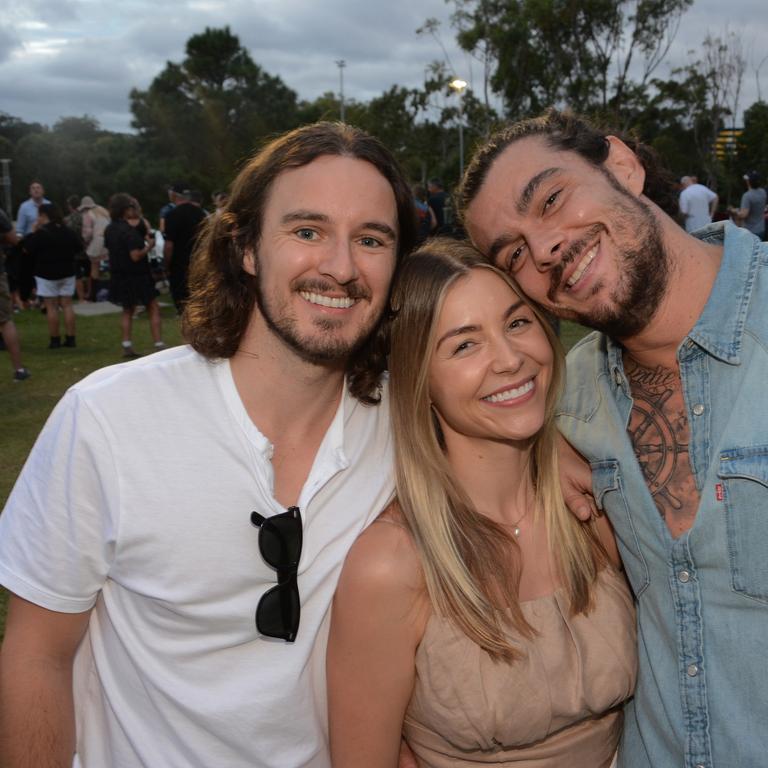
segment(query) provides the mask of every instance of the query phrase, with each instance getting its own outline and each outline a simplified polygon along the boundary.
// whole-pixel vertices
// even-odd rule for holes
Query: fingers
[[[564,498],[565,503],[570,512],[579,519],[585,522],[602,516],[602,512],[598,507],[591,493],[573,493]]]

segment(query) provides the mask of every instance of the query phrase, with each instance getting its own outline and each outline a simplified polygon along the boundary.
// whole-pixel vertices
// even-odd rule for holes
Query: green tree
[[[459,45],[485,62],[491,72],[488,79],[492,90],[504,99],[507,115],[512,118],[536,112],[549,105],[567,105],[581,112],[602,112],[621,118],[628,92],[647,88],[654,72],[668,51],[681,17],[694,0],[453,0],[456,10],[452,17]],[[639,74],[634,81],[629,74],[637,70]]]
[[[744,129],[739,142],[738,156],[743,170],[755,170],[760,173],[764,181],[768,178],[768,104],[764,101],[757,101],[744,111]]]
[[[271,76],[255,63],[228,26],[222,29],[207,28],[204,32],[189,39],[186,45],[186,58],[180,64],[169,62],[145,92],[135,89],[130,94],[133,123],[150,154],[156,158],[152,165],[164,165],[167,170],[166,179],[179,164],[188,169],[180,175],[190,180],[196,170],[200,186],[208,190],[227,185],[237,166],[265,136],[295,126],[298,115],[296,95],[279,77]],[[190,158],[194,158],[194,169],[189,166]]]

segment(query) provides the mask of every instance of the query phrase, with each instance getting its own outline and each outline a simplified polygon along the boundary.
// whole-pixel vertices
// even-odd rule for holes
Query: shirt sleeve
[[[26,233],[26,211],[23,202],[19,207],[17,214],[16,221],[16,228],[18,233],[22,235]]]
[[[688,196],[684,194],[681,194],[679,200],[679,207],[682,214],[686,215],[689,213],[688,202]]]
[[[116,544],[119,487],[109,440],[100,424],[77,390],[68,392],[54,410],[39,437],[18,479],[0,519],[0,583],[20,597],[50,610],[68,613],[82,612],[92,608],[109,573]]]
[[[716,193],[707,187],[707,193],[708,199],[710,202],[718,197]]]
[[[750,209],[750,197],[748,192],[745,192],[742,196],[740,205],[740,209]]]

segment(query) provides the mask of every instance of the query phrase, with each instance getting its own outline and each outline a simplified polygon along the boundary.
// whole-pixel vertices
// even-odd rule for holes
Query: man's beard
[[[621,247],[618,241],[636,243],[618,251],[618,283],[610,293],[611,303],[599,306],[588,313],[573,311],[573,316],[579,323],[602,332],[615,339],[626,339],[638,334],[647,326],[655,314],[666,292],[668,282],[669,264],[659,225],[649,208],[640,200],[616,184],[614,188],[619,194],[614,203],[615,218],[613,222],[617,248]],[[598,225],[590,230],[585,237],[571,246],[559,265],[551,272],[551,286],[548,296],[552,302],[560,287],[564,270],[574,259],[584,254],[584,250],[605,227]],[[593,287],[593,296],[605,285],[601,282]],[[553,310],[558,313],[556,303]]]
[[[372,317],[370,321],[359,329],[357,336],[351,340],[337,337],[334,331],[342,327],[343,321],[331,318],[315,319],[314,326],[319,333],[315,336],[302,336],[297,327],[297,318],[288,309],[287,302],[271,303],[265,296],[260,274],[257,271],[255,291],[256,304],[269,329],[298,355],[304,361],[317,365],[344,364],[365,342],[372,332],[378,318]],[[291,290],[295,292],[302,291],[320,293],[338,291],[338,287],[321,280],[307,280],[292,286]],[[369,299],[371,295],[355,283],[343,286],[347,296],[354,299]]]

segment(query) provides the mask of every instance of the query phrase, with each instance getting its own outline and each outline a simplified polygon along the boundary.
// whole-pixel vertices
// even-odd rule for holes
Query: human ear
[[[244,248],[244,253],[242,265],[244,271],[252,276],[256,276],[256,256],[252,247]]]
[[[645,169],[638,157],[625,143],[615,136],[607,136],[606,140],[609,145],[609,153],[604,165],[622,185],[637,196],[641,195],[645,182]]]

